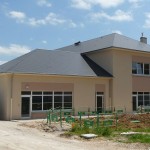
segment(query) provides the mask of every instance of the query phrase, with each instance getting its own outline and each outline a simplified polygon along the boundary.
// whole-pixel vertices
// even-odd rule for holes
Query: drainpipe
[[[11,77],[11,93],[10,106],[10,120],[12,120],[12,109],[13,95],[13,84],[14,74],[12,72]]]

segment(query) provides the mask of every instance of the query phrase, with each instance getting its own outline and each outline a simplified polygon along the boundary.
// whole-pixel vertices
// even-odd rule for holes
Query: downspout
[[[11,93],[10,106],[10,120],[12,120],[12,109],[13,95],[13,84],[14,74],[12,72],[11,77]]]

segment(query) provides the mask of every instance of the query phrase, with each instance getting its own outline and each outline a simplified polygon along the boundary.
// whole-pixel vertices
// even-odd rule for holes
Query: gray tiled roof
[[[81,55],[80,53],[70,52],[65,51],[61,51],[39,50],[35,50],[31,52],[15,59],[0,66],[0,73],[20,73],[41,74],[60,75],[64,75],[83,76],[90,76],[94,77],[98,76],[103,77],[111,77],[111,75],[109,73],[99,66],[91,62],[89,63],[92,63],[92,66],[87,63]],[[99,70],[99,72],[96,71]]]
[[[113,33],[111,34],[97,38],[90,40],[82,42],[80,42],[76,47],[75,44],[61,48],[57,49],[58,50],[67,51],[78,52],[82,53],[89,52],[97,50],[100,50],[106,48],[112,47],[123,48],[136,51],[134,50],[141,51],[150,52],[150,45],[146,44],[141,42],[127,37],[116,33]]]

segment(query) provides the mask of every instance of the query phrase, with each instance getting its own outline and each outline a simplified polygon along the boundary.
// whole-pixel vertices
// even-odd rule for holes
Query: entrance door
[[[21,117],[30,117],[30,97],[29,96],[27,97],[22,97],[22,101],[21,110]]]
[[[102,113],[103,111],[103,105],[104,107],[103,99],[103,95],[97,95],[96,98],[96,103],[97,111],[98,113]]]
[[[133,95],[132,100],[132,107],[133,111],[136,111],[137,109],[137,96],[135,95]]]

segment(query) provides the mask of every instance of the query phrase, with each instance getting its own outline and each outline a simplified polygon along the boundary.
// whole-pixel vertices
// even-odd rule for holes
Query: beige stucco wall
[[[1,74],[0,77],[0,119],[5,120],[10,120],[11,116],[11,81],[12,75],[8,74]]]
[[[150,77],[145,75],[133,75],[133,78],[132,83],[133,87],[132,88],[134,92],[150,92]],[[136,53],[132,53],[132,60],[135,62],[145,63],[149,63],[150,65],[150,54],[148,53],[144,54],[146,53],[140,53],[142,54]]]
[[[114,78],[112,84],[112,91],[113,95],[112,96],[113,102],[113,106],[118,107],[126,108],[127,113],[132,111],[132,55],[127,51],[118,50],[114,50],[113,53],[113,74]]]
[[[133,87],[133,92],[150,92],[150,77],[146,76],[138,76],[134,75],[133,77],[132,84],[133,82],[133,86],[132,89]]]
[[[88,52],[88,57],[90,58],[95,62],[102,67],[107,71],[112,74],[113,72],[113,51],[110,49],[106,49],[104,50],[97,51],[89,53]]]
[[[100,51],[92,52],[88,54],[89,57],[102,67],[107,71],[113,75],[113,80],[110,80],[109,86],[110,90],[110,101],[112,106],[115,106],[116,109],[125,108],[126,108],[127,111],[131,111],[132,105],[132,56],[130,53],[130,52],[122,50],[123,49],[115,49],[111,48],[111,49],[108,50],[108,49]]]
[[[58,76],[30,75],[14,75],[13,82],[14,83],[13,88],[13,106],[12,115],[13,119],[20,119],[21,117],[21,90],[25,88],[25,85],[27,82],[28,86],[28,90],[30,90],[30,88],[33,90],[34,90],[34,84],[44,85],[45,82],[46,85],[49,84],[53,85],[53,88],[57,89],[62,89],[64,85],[64,90],[66,87],[66,90],[71,89],[73,92],[73,106],[76,110],[82,108],[80,107],[89,108],[87,107],[95,108],[95,95],[96,85],[102,85],[102,87],[105,87],[105,95],[104,95],[106,103],[109,104],[109,80],[105,78],[100,78],[80,77],[68,77]],[[35,90],[38,90],[36,87],[35,88]],[[30,87],[30,83],[31,83],[31,87]]]

